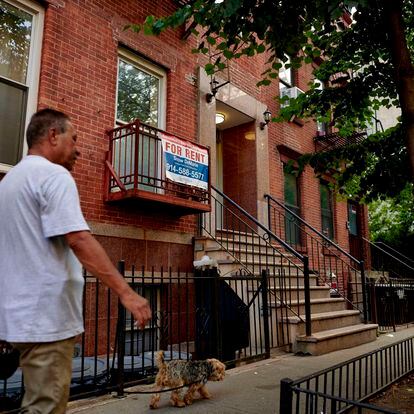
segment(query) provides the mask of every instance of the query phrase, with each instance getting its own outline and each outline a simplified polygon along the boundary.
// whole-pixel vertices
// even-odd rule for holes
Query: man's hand
[[[148,301],[144,298],[136,293],[131,289],[126,294],[120,295],[120,300],[124,307],[131,312],[139,328],[144,329],[146,324],[151,318],[151,310]]]

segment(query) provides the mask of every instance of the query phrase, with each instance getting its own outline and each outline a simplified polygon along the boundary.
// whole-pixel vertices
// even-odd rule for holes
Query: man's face
[[[76,146],[77,136],[75,129],[70,121],[66,121],[66,132],[55,134],[58,140],[56,161],[55,162],[63,166],[70,171],[72,170],[76,161],[80,154]]]

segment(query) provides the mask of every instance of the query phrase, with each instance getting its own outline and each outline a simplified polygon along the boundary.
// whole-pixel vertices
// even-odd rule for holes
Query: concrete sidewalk
[[[212,400],[197,400],[190,406],[184,407],[185,413],[210,414],[230,414],[234,413],[269,414],[279,413],[279,400],[280,380],[286,377],[297,379],[323,369],[409,337],[414,336],[414,326],[395,333],[383,334],[374,342],[320,356],[295,356],[291,354],[283,354],[270,359],[232,369],[227,372],[224,382],[216,383],[208,383],[208,388],[212,395]],[[107,414],[111,413],[122,414],[154,413],[149,407],[150,395],[129,394],[124,399],[118,399],[110,395],[91,399],[71,402],[67,414],[81,413],[100,414]],[[178,409],[169,405],[169,393],[163,393],[159,409],[155,411],[160,413],[176,413]],[[134,389],[149,390],[153,386],[141,386],[128,390],[133,391]]]

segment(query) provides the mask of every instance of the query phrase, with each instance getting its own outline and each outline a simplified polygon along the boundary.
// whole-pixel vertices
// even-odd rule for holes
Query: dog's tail
[[[165,362],[164,355],[164,351],[160,350],[156,355],[155,361],[158,368],[160,368]]]

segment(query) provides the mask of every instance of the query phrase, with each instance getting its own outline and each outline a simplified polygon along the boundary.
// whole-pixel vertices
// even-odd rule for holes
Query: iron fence
[[[370,281],[367,288],[368,296],[368,300],[370,307],[370,318],[373,322],[378,324],[381,331],[391,330],[396,331],[397,326],[402,325],[406,325],[414,322],[414,279],[389,279],[381,281]]]
[[[151,380],[156,373],[155,356],[158,350],[164,350],[166,359],[199,359],[215,357],[224,361],[230,366],[244,360],[265,358],[269,356],[271,339],[277,329],[277,322],[269,312],[270,298],[266,283],[276,283],[264,273],[259,277],[244,276],[220,277],[216,269],[191,272],[173,272],[172,269],[148,272],[141,268],[133,267],[126,272],[121,261],[119,268],[132,287],[149,301],[153,317],[143,330],[136,329],[130,313],[120,306],[117,297],[97,279],[85,275],[84,310],[85,332],[77,338],[74,357],[71,387],[71,400],[115,390],[122,395],[123,387]],[[7,407],[18,404],[23,393],[22,374],[20,369],[7,381],[0,381],[0,404]]]
[[[280,396],[280,414],[290,414],[294,413],[309,414],[332,414],[346,412],[367,412],[398,413],[391,409],[378,407],[364,402],[393,383],[414,370],[414,336],[394,344],[379,349],[339,364],[295,381],[286,378],[281,381]]]

